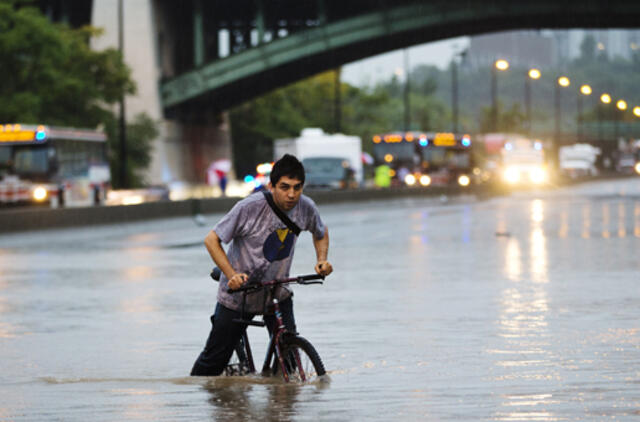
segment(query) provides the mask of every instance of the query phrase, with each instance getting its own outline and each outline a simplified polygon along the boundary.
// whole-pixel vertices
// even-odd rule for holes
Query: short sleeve
[[[325,233],[325,225],[321,218],[317,207],[315,203],[311,198],[305,197],[304,200],[304,205],[305,223],[304,229],[312,233],[315,238],[320,239],[324,237]]]
[[[246,219],[246,204],[244,201],[240,201],[234,205],[234,206],[215,226],[213,230],[218,236],[222,242],[226,244],[230,242],[233,238],[242,234],[242,228],[244,227]]]

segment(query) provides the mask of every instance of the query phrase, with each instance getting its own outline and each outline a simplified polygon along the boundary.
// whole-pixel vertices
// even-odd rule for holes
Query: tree
[[[125,93],[134,93],[135,87],[129,76],[129,70],[123,62],[120,54],[117,50],[92,51],[89,46],[89,39],[100,34],[99,30],[89,27],[70,29],[67,25],[52,23],[34,7],[17,7],[11,2],[1,2],[0,7],[0,66],[3,76],[0,82],[0,121],[90,127],[96,127],[110,112],[108,106],[114,103]]]
[[[117,179],[119,163],[115,151],[118,138],[112,107],[124,94],[135,94],[135,86],[130,77],[130,71],[124,63],[120,52],[112,48],[101,51],[93,51],[89,46],[91,38],[101,35],[101,30],[90,27],[71,29],[65,24],[52,23],[36,8],[24,4],[28,2],[14,0],[2,0],[0,4],[0,67],[2,74],[0,81],[0,122],[8,122],[91,128],[105,126],[108,137],[111,153],[111,165],[115,188],[121,185]],[[136,116],[129,129],[127,139],[129,154],[128,172],[134,185],[139,186],[144,183],[139,172],[150,164],[150,142],[157,134],[154,123],[146,116]]]
[[[505,109],[504,105],[499,100],[498,105],[498,132],[513,132],[525,133],[525,125],[526,115],[521,111],[519,102],[512,104],[510,109]],[[480,123],[480,132],[492,132],[493,123],[492,110],[492,106],[482,107]]]
[[[144,178],[142,171],[148,167],[151,161],[151,157],[150,152],[152,148],[151,142],[158,136],[157,124],[150,117],[144,113],[140,113],[134,117],[133,121],[127,124],[126,130],[127,136],[127,180],[130,182],[128,187],[137,188],[145,186],[147,182]],[[110,169],[112,177],[112,185],[116,188],[122,188],[122,182],[119,178],[121,174],[121,163],[119,159],[119,127],[117,119],[111,117],[106,120],[105,131],[108,138],[108,147],[110,162]]]
[[[589,34],[584,37],[584,38],[580,46],[580,50],[581,54],[578,60],[584,63],[592,63],[595,61],[596,45],[596,41],[593,35]]]

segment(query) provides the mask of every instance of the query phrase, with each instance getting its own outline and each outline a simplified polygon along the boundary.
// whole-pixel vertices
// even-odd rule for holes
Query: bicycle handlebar
[[[227,293],[234,293],[257,290],[270,287],[274,287],[281,284],[285,284],[296,283],[304,285],[317,284],[323,284],[323,281],[315,281],[318,280],[324,280],[325,276],[317,274],[310,274],[290,278],[280,279],[275,279],[270,281],[264,282],[248,285],[242,286],[236,289],[227,289]]]

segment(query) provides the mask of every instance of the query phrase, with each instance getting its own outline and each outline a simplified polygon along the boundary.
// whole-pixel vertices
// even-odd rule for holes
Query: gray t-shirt
[[[232,242],[226,254],[234,270],[249,275],[249,283],[289,277],[289,273],[297,238],[277,216],[268,204],[262,192],[257,192],[238,202],[213,229],[224,244]],[[303,230],[310,231],[316,239],[324,237],[325,228],[314,201],[302,194],[299,203],[286,215]],[[227,277],[222,273],[217,296],[218,302],[231,309],[241,310],[243,293],[227,294]],[[247,294],[244,310],[250,313],[262,313],[265,301],[265,292],[263,290]],[[276,297],[281,301],[293,295],[290,290],[282,286],[277,289]]]

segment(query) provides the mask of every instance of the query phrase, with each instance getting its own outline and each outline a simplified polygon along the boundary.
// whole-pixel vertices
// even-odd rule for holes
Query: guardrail
[[[200,214],[225,213],[241,198],[235,197],[220,198],[192,199],[180,201],[162,201],[145,203],[136,205],[102,206],[79,208],[33,208],[25,207],[0,210],[0,233],[5,233],[62,228],[137,222],[162,218],[193,216]],[[506,194],[510,191],[503,187],[488,185],[477,185],[468,187],[455,186],[451,187],[432,186],[428,187],[409,187],[385,189],[365,189],[330,191],[317,191],[305,190],[305,194],[312,198],[317,204],[392,199],[404,197],[425,197],[446,195],[448,196],[466,194],[482,198]],[[597,178],[574,180],[563,180],[559,186],[602,179],[628,177],[623,175],[604,175]]]

